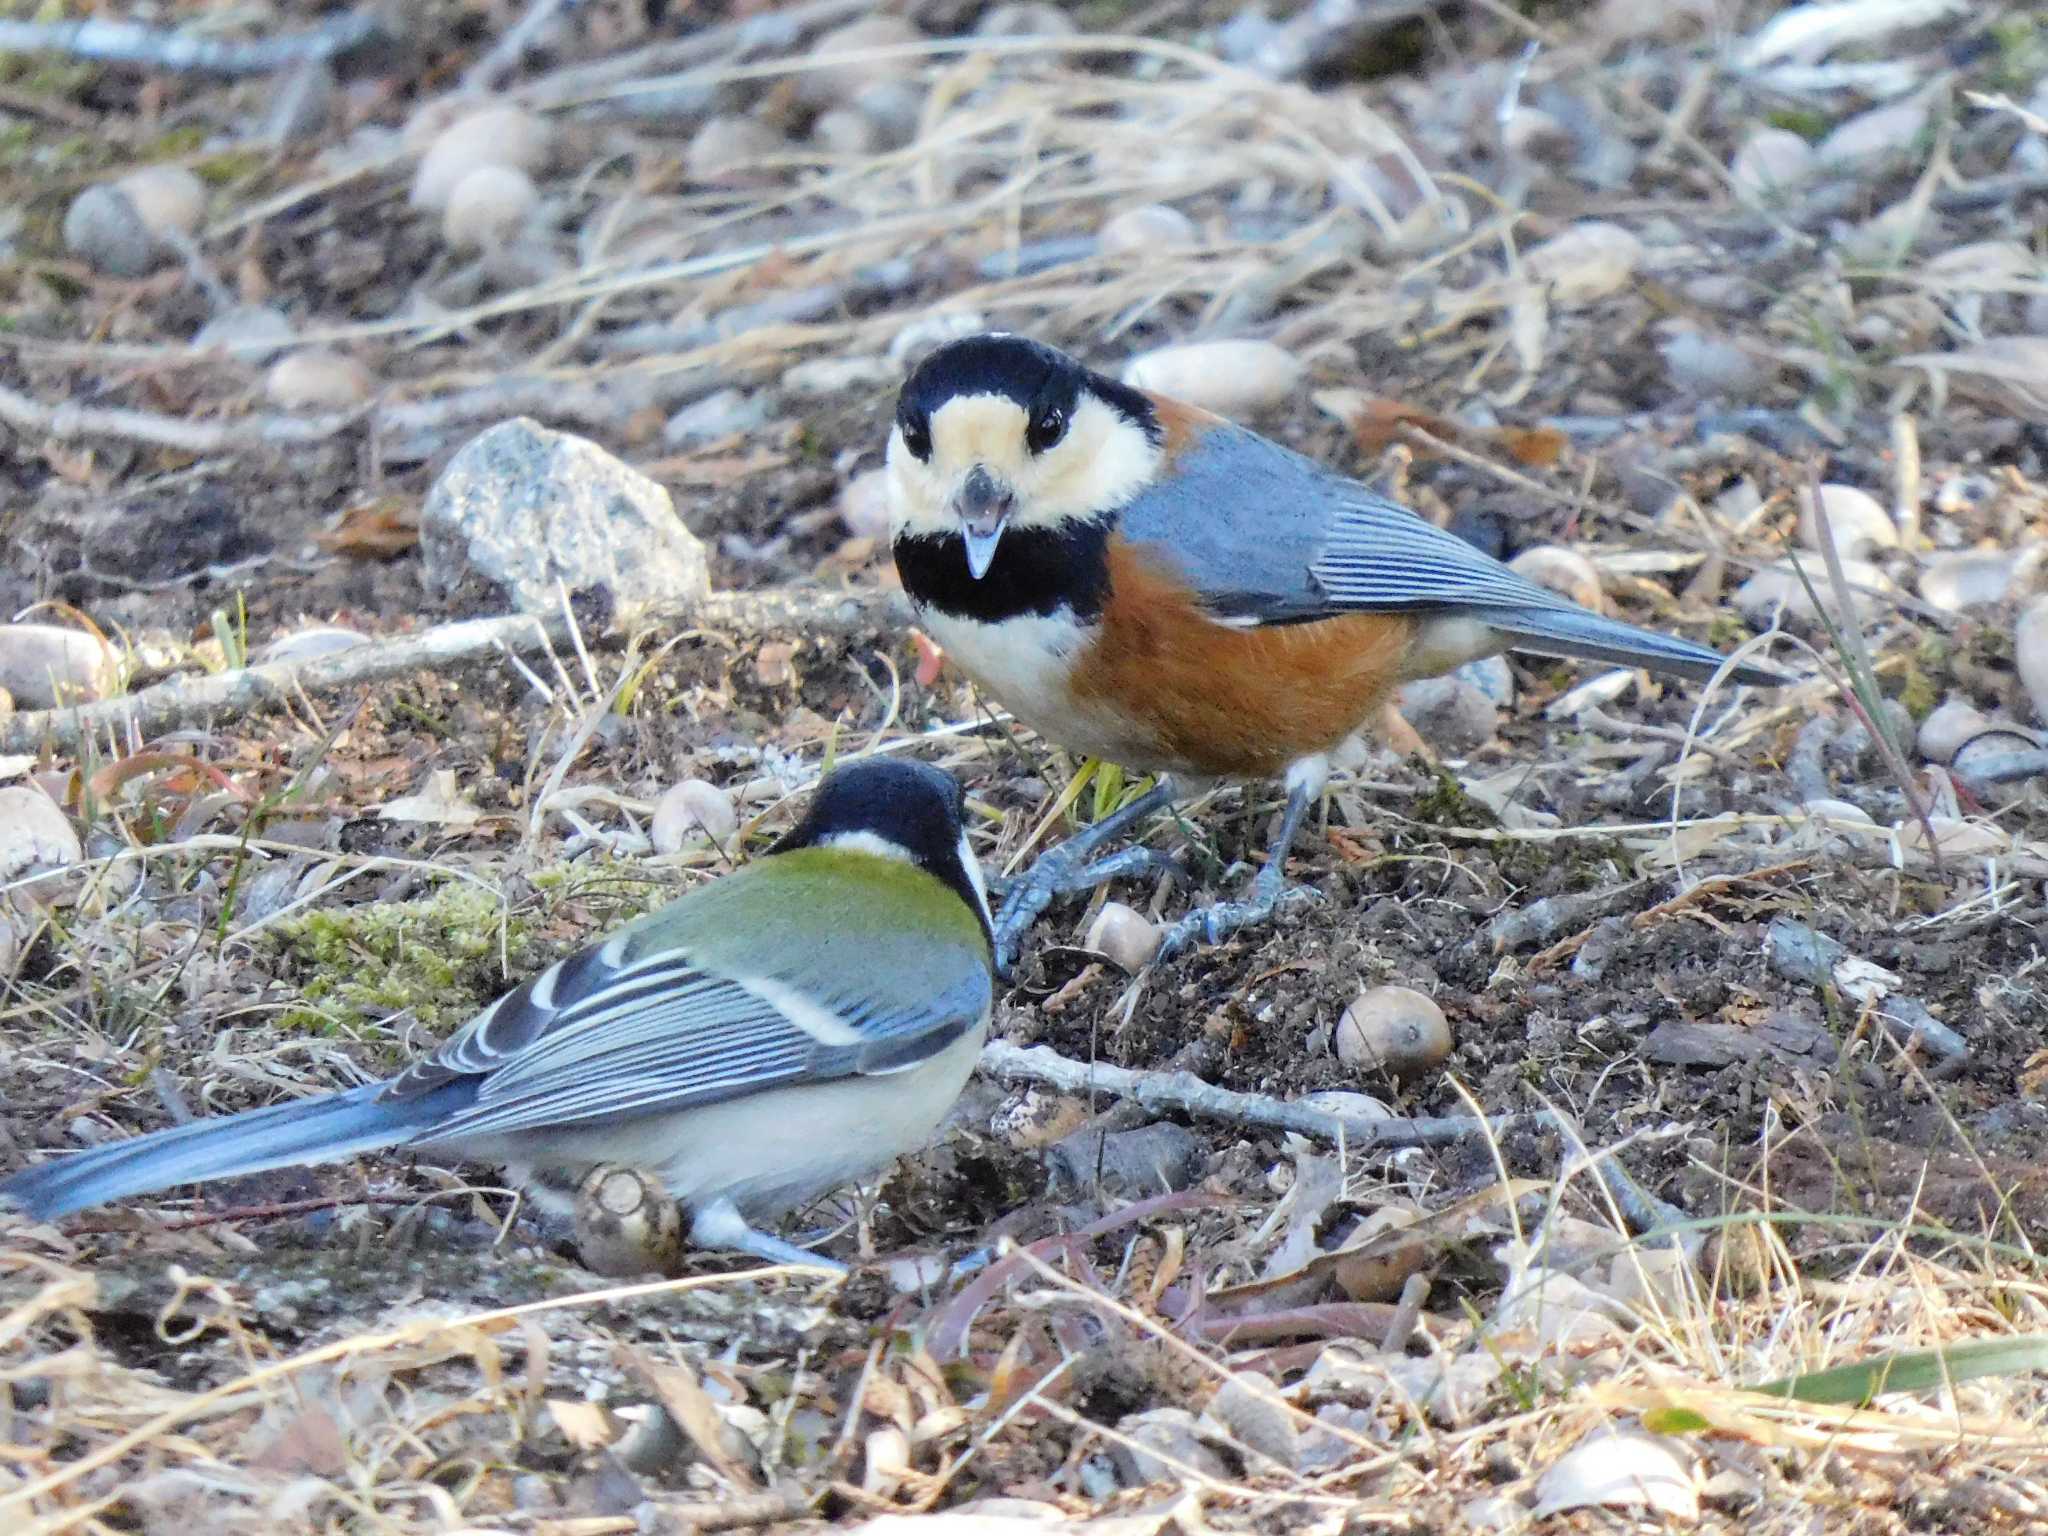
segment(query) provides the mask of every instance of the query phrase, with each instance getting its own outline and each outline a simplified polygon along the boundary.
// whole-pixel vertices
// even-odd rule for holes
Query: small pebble
[[[104,640],[86,631],[53,624],[19,623],[0,626],[0,687],[23,709],[44,709],[72,703],[89,702],[111,696],[120,687],[120,661]]]
[[[1179,210],[1165,204],[1147,204],[1122,210],[1104,222],[1098,233],[1099,251],[1106,256],[1141,254],[1151,251],[1190,248],[1200,244],[1200,235],[1193,222]]]
[[[1709,335],[1687,324],[1673,323],[1658,344],[1673,385],[1694,395],[1742,398],[1754,392],[1763,379],[1763,370],[1747,351],[1730,341]]]
[[[1736,609],[1755,625],[1765,626],[1780,609],[1791,618],[1813,623],[1818,612],[1798,572],[1788,563],[1761,568],[1737,589],[1732,599]],[[1885,600],[1882,595],[1894,589],[1889,576],[1877,567],[1861,560],[1842,561],[1844,579],[1850,584],[1850,604],[1863,617],[1878,611]],[[1804,561],[1805,576],[1831,613],[1839,607],[1829,574],[1815,558]]]
[[[1103,955],[1126,972],[1134,974],[1150,963],[1162,940],[1163,928],[1123,902],[1107,901],[1092,921],[1083,940],[1083,948]]]
[[[40,789],[27,785],[0,786],[0,885],[41,872],[68,868],[83,859],[83,847],[68,815]],[[24,888],[32,897],[38,893],[39,884]],[[49,885],[46,894],[55,894],[54,885]]]
[[[1167,346],[1133,358],[1123,371],[1123,383],[1149,389],[1226,416],[1248,413],[1278,404],[1288,396],[1302,377],[1303,365],[1287,351],[1270,342],[1255,340],[1222,340]]]
[[[1402,986],[1381,986],[1362,990],[1340,1017],[1333,1040],[1336,1057],[1345,1064],[1382,1070],[1397,1078],[1410,1077],[1439,1067],[1448,1056],[1453,1042],[1447,1020],[1439,1005],[1423,993]]]
[[[1857,171],[1874,167],[1908,154],[1929,123],[1929,98],[1922,94],[1906,100],[1877,107],[1848,118],[1825,137],[1812,153],[1813,162],[1821,168],[1839,171]]]
[[[706,120],[692,137],[685,153],[685,169],[691,180],[720,181],[756,176],[764,169],[762,162],[770,157],[787,153],[788,147],[781,134],[756,118],[734,115],[719,115]]]
[[[1387,1119],[1392,1117],[1394,1111],[1386,1103],[1368,1094],[1344,1090],[1320,1090],[1303,1096],[1296,1101],[1301,1107],[1321,1113],[1363,1120]]]
[[[1475,751],[1492,739],[1498,727],[1498,706],[1483,690],[1459,676],[1424,678],[1402,686],[1397,700],[1401,716],[1434,751],[1450,757],[1462,757]]]
[[[1670,1442],[1636,1431],[1611,1431],[1603,1428],[1594,1431],[1547,1469],[1535,1484],[1532,1513],[1539,1521],[1552,1514],[1592,1507],[1647,1509],[1688,1524],[1698,1518],[1698,1497],[1695,1473],[1688,1457],[1682,1457]]]
[[[779,382],[785,394],[802,399],[820,399],[854,390],[897,383],[899,371],[885,357],[856,355],[848,357],[823,357],[796,364],[784,371]]]
[[[2023,610],[2016,624],[2014,648],[2017,671],[2031,701],[2037,719],[2048,725],[2048,595],[2036,599]]]
[[[702,779],[689,779],[670,787],[656,804],[649,833],[656,852],[672,855],[707,838],[713,843],[723,847],[737,829],[737,816],[731,797],[718,787]]]
[[[682,408],[671,417],[664,428],[664,442],[673,447],[687,447],[759,428],[767,422],[770,413],[767,399],[762,393],[726,388]]]
[[[266,305],[242,305],[229,309],[211,319],[194,334],[191,344],[196,348],[213,348],[252,363],[270,362],[293,343],[296,331],[282,310]]]
[[[1060,37],[1073,35],[1077,29],[1074,21],[1061,6],[1038,0],[1023,0],[1023,3],[1006,3],[993,6],[980,18],[974,29],[975,35],[994,38],[1029,37]]]
[[[903,327],[892,337],[886,352],[889,362],[906,371],[929,352],[948,342],[987,331],[990,327],[987,317],[979,311],[967,310],[927,312]]]
[[[891,518],[887,471],[876,467],[853,477],[842,490],[839,499],[839,515],[848,532],[856,537],[881,539],[889,535]]]
[[[1509,568],[1529,581],[1597,613],[1606,612],[1606,603],[1597,568],[1583,555],[1561,546],[1543,545],[1524,550],[1509,563]]]
[[[374,384],[368,369],[355,359],[334,350],[315,347],[292,352],[272,365],[265,375],[265,394],[273,404],[284,410],[337,411],[351,409],[369,398]]]
[[[1745,140],[1731,164],[1731,175],[1738,187],[1758,198],[1768,198],[1798,186],[1814,173],[1816,158],[1812,145],[1797,134],[1783,128],[1765,128]]]
[[[2013,755],[2038,751],[2044,743],[2035,734],[2003,722],[1994,722],[1992,728],[1965,741],[1951,759],[1951,767],[1958,777],[1969,782],[1980,797],[1999,805],[2013,804],[2027,797],[2030,786],[2028,780],[1986,781],[1976,776]]]
[[[1819,508],[1825,512],[1838,554],[1845,559],[1865,559],[1876,552],[1898,546],[1898,531],[1887,509],[1868,493],[1854,486],[1826,483],[1819,488]],[[1824,549],[1812,490],[1802,489],[1797,493],[1799,537],[1805,548],[1819,552]]]
[[[894,149],[909,143],[916,136],[924,100],[923,88],[908,79],[886,78],[871,84],[856,95],[852,104],[872,125],[882,149]]]
[[[906,75],[917,69],[921,62],[911,55],[888,59],[868,59],[807,70],[795,76],[797,92],[806,103],[821,108],[851,104],[879,80]],[[897,48],[924,42],[924,34],[911,22],[899,16],[880,14],[857,19],[819,35],[810,47],[810,56],[820,59],[840,54]]]
[[[1220,1480],[1230,1474],[1221,1456],[1202,1439],[1195,1416],[1184,1408],[1162,1407],[1127,1415],[1117,1422],[1118,1440],[1112,1443],[1111,1454],[1127,1486],[1136,1487],[1157,1483],[1182,1484],[1190,1475]]]
[[[875,154],[882,146],[882,135],[877,123],[854,108],[836,107],[820,114],[811,126],[811,141],[830,154],[852,158]]]
[[[575,1242],[584,1267],[600,1275],[624,1278],[652,1273],[669,1274],[678,1266],[682,1252],[682,1222],[677,1204],[651,1171],[617,1164],[600,1164],[586,1176],[579,1187],[574,1208]]]
[[[1643,258],[1643,244],[1631,231],[1612,223],[1594,220],[1573,225],[1525,254],[1522,265],[1529,276],[1546,287],[1555,303],[1568,308],[1590,304],[1624,289]]]
[[[1946,612],[1958,613],[1973,607],[1994,606],[2005,601],[2012,590],[2018,564],[2014,556],[2003,552],[1965,551],[1938,556],[1930,561],[1917,580],[1917,590],[1925,602]]]
[[[1991,718],[1966,699],[1950,697],[1941,701],[1921,723],[1915,742],[1923,759],[1945,765],[1956,760],[1956,753],[1972,735],[1981,735],[1991,727]]]
[[[455,120],[437,134],[421,160],[411,189],[412,206],[429,211],[443,211],[461,180],[480,165],[506,166],[534,176],[546,166],[552,149],[552,133],[545,120],[511,105],[488,107]]]
[[[1291,1472],[1299,1466],[1301,1448],[1298,1426],[1276,1383],[1262,1372],[1235,1371],[1210,1401],[1206,1412],[1242,1446]]]
[[[538,189],[526,171],[510,165],[485,164],[474,167],[461,176],[449,194],[442,218],[443,241],[453,250],[463,253],[492,250],[508,244],[524,227],[539,201]]]
[[[65,247],[103,275],[131,279],[148,275],[169,253],[151,232],[125,192],[116,186],[103,184],[85,188],[72,200],[63,225]]]
[[[322,626],[310,628],[279,636],[265,645],[255,658],[257,663],[302,662],[334,654],[368,643],[368,637],[356,631],[336,626]]]

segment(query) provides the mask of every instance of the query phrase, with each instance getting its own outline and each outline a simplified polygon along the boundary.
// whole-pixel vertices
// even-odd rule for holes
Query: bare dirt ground
[[[309,130],[270,138],[280,84],[1,54],[0,607],[110,637],[129,695],[223,673],[316,623],[388,641],[484,610],[425,593],[418,508],[462,441],[513,413],[588,435],[667,486],[722,589],[853,593],[866,617],[828,631],[668,621],[626,636],[590,614],[572,643],[73,737],[24,702],[0,726],[0,779],[55,795],[86,855],[57,879],[18,878],[0,989],[0,1164],[384,1074],[548,960],[726,865],[735,846],[653,854],[648,818],[670,784],[701,776],[734,794],[746,846],[783,828],[828,751],[910,750],[963,776],[990,866],[1008,869],[1123,790],[1102,778],[1053,815],[1078,766],[924,663],[863,502],[903,363],[951,325],[1029,329],[1111,370],[1147,347],[1221,335],[1267,339],[1299,367],[1241,413],[1284,442],[1387,484],[1488,548],[1579,550],[1613,612],[1732,648],[1758,635],[1799,682],[1775,693],[1653,684],[1530,659],[1480,745],[1371,751],[1338,784],[1291,866],[1323,899],[1278,927],[1129,975],[1082,946],[1091,910],[1068,902],[1043,921],[997,1016],[1003,1039],[1272,1099],[1369,1093],[1396,1117],[1518,1116],[1497,1132],[1388,1151],[978,1079],[938,1148],[805,1222],[861,1268],[845,1284],[692,1256],[682,1276],[627,1285],[592,1275],[491,1186],[401,1159],[275,1175],[0,1234],[0,1529],[630,1531],[917,1517],[976,1529],[1612,1530],[1669,1520],[1725,1530],[1976,1531],[2048,1525],[2040,1232],[2048,1129],[2048,813],[2038,776],[1993,783],[1920,728],[1949,700],[1981,711],[1965,749],[2038,750],[2025,623],[2048,537],[2048,23],[2037,10],[1857,2],[1826,18],[1764,6],[1439,6],[1348,30],[1304,12],[1261,34],[1212,4],[892,7],[872,32],[832,33],[867,6],[582,6],[497,61],[502,92],[549,125],[532,209],[478,255],[407,194],[454,97],[518,13],[434,7],[395,57],[345,58]],[[196,170],[207,198],[192,246],[137,277],[108,276],[64,242],[74,195],[146,162]],[[1200,885],[1109,893],[1165,915],[1239,887],[1278,806],[1258,787],[1215,793],[1152,829]],[[1362,985],[1424,991],[1450,1021],[1449,1059],[1401,1078],[1336,1056],[1329,1035]],[[1858,617],[1831,628],[1775,565],[1790,548],[1842,613],[1798,496],[1815,481],[1866,490],[1882,524],[1844,567]],[[266,305],[355,370],[312,399],[194,334],[238,305]],[[989,11],[1056,9],[1060,36],[976,36]],[[669,420],[730,388],[706,436]]]

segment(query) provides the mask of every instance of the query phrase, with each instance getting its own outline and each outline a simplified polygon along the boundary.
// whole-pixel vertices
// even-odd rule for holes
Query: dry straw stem
[[[802,1266],[773,1266],[729,1274],[656,1281],[583,1292],[451,1318],[424,1319],[393,1329],[355,1335],[255,1369],[206,1391],[188,1396],[133,1430],[0,1497],[0,1519],[27,1519],[39,1502],[137,1450],[170,1437],[179,1428],[253,1392],[284,1381],[312,1367],[415,1347],[442,1337],[496,1333],[511,1324],[553,1312],[599,1308],[621,1302],[784,1278],[835,1287],[839,1280]],[[13,1337],[40,1316],[58,1308],[81,1309],[93,1305],[90,1277],[72,1276],[54,1283],[64,1294],[53,1303],[47,1295],[27,1304],[20,1314],[0,1320],[0,1338]],[[74,1509],[28,1524],[7,1527],[26,1536],[53,1536],[77,1523],[84,1512]]]
[[[570,625],[560,616],[513,615],[454,622],[419,634],[380,641],[301,662],[266,663],[203,677],[174,679],[134,694],[85,705],[20,714],[0,721],[0,752],[72,751],[107,731],[119,741],[178,727],[225,713],[238,714],[285,702],[294,695],[360,684],[504,654],[533,655],[571,637]],[[840,636],[872,634],[888,600],[870,595],[790,587],[750,592],[713,593],[700,604],[650,617],[703,630],[728,629],[750,634],[786,632]]]

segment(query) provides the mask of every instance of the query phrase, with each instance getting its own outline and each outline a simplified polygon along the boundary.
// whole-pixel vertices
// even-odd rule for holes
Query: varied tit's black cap
[[[844,834],[869,833],[901,846],[924,866],[936,869],[956,862],[963,828],[964,792],[956,780],[943,771],[918,762],[894,759],[866,759],[835,769],[821,781],[802,820],[769,851],[777,853],[820,843]]]
[[[931,416],[952,398],[989,394],[1013,400],[1035,422],[1053,411],[1070,418],[1083,389],[1103,399],[1145,430],[1154,430],[1151,403],[1139,391],[1088,369],[1070,355],[1026,337],[998,332],[966,337],[944,344],[928,355],[911,373],[899,393],[896,420],[913,446],[928,434]]]

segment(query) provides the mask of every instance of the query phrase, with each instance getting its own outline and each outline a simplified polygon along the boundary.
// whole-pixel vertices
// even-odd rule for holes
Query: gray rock
[[[23,623],[0,626],[0,685],[21,708],[38,709],[103,699],[115,692],[120,684],[120,664],[107,643],[94,634],[58,625]]]
[[[265,305],[241,305],[225,311],[204,324],[193,337],[192,345],[197,348],[216,348],[253,363],[269,363],[295,342],[296,333],[288,317],[280,309]]]
[[[671,447],[685,447],[756,429],[768,422],[769,403],[764,393],[725,388],[682,408],[669,419],[664,432],[664,441]]]
[[[1421,679],[1403,686],[1398,699],[1401,714],[1431,748],[1448,756],[1461,757],[1487,744],[1498,727],[1498,707],[1485,691],[1460,675]]]
[[[63,228],[66,247],[104,275],[129,279],[140,278],[153,270],[167,254],[125,190],[112,185],[102,184],[84,188],[69,206]]]
[[[521,612],[559,614],[564,587],[570,594],[604,591],[617,621],[627,622],[650,607],[688,605],[709,595],[704,547],[678,519],[667,491],[586,438],[552,431],[523,416],[492,427],[458,450],[428,496],[420,518],[424,581],[430,591],[484,611],[502,606],[501,593]]]
[[[1190,1130],[1170,1122],[1159,1122],[1129,1130],[1109,1131],[1087,1126],[1056,1143],[1047,1153],[1048,1170],[1056,1186],[1088,1192],[1100,1187],[1105,1193],[1137,1198],[1190,1188],[1201,1179],[1208,1167],[1208,1150]]]
[[[1203,1441],[1194,1415],[1181,1408],[1164,1407],[1126,1416],[1115,1426],[1121,1435],[1134,1444],[1115,1444],[1110,1452],[1128,1486],[1183,1481],[1193,1472],[1211,1478],[1226,1478],[1230,1472],[1219,1455]]]

